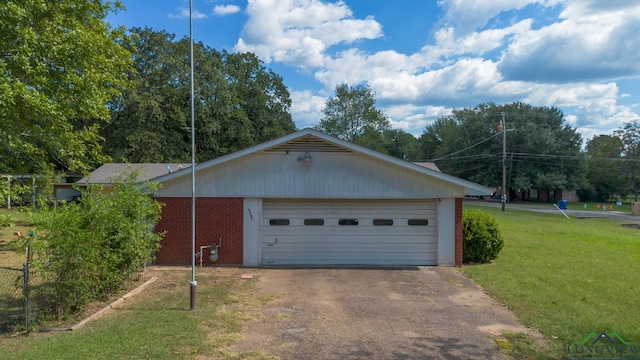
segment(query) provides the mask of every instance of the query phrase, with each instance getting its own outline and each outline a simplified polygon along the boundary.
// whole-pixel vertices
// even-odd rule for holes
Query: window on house
[[[269,222],[270,225],[275,226],[287,226],[290,224],[290,220],[288,219],[270,219]]]
[[[358,219],[340,219],[339,221],[339,225],[353,226],[358,225]]]
[[[316,226],[324,225],[324,219],[305,219],[304,221],[304,225],[315,226]]]
[[[428,220],[426,219],[409,219],[408,221],[408,225],[413,226],[427,226],[428,224]]]
[[[393,224],[393,220],[391,219],[374,219],[373,221],[373,225],[376,226],[392,226]]]

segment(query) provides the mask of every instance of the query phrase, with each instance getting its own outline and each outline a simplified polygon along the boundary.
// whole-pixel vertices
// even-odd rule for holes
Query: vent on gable
[[[318,152],[349,153],[353,153],[352,150],[321,139],[312,135],[305,135],[305,136],[273,147],[264,151],[275,152]]]

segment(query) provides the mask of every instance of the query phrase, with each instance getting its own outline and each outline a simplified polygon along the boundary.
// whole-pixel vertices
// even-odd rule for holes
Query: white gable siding
[[[439,198],[452,198],[465,196],[462,187],[440,179],[362,154],[311,152],[311,164],[307,166],[297,159],[305,154],[300,152],[258,152],[196,172],[196,197],[236,197],[279,198],[376,198],[380,199]],[[181,176],[164,182],[163,187],[155,195],[161,197],[183,197],[190,196],[190,176]]]

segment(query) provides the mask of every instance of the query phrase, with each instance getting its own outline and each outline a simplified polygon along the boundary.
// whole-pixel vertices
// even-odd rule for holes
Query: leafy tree
[[[624,151],[624,145],[618,136],[604,135],[594,136],[594,137],[586,143],[586,152],[588,159],[586,163],[587,167],[587,178],[590,185],[581,190],[580,195],[584,200],[607,201],[614,199],[616,197],[623,197],[629,192],[628,184],[623,175],[623,168],[625,165],[621,158]]]
[[[130,277],[143,263],[149,261],[154,251],[159,248],[159,242],[164,235],[152,232],[153,225],[159,220],[161,205],[148,195],[145,191],[154,191],[159,185],[149,183],[145,189],[135,184],[137,173],[133,172],[115,180],[115,188],[109,191],[99,186],[90,187],[86,190],[78,203],[64,204],[54,209],[45,209],[35,218],[34,223],[37,229],[37,236],[23,240],[35,251],[34,265],[40,269],[47,283],[43,289],[45,298],[49,299],[58,319],[82,311],[88,302],[108,296],[121,288],[123,281]]]
[[[111,109],[111,121],[103,130],[106,152],[119,161],[140,162],[165,162],[186,161],[190,159],[190,107],[189,42],[187,38],[176,41],[173,34],[146,28],[132,28],[130,41],[123,43],[133,54],[134,70],[128,75],[136,87],[114,100]],[[290,96],[280,76],[265,68],[261,61],[252,53],[233,54],[218,51],[197,42],[194,46],[195,80],[195,121],[197,156],[199,161],[207,160],[257,144],[295,131],[295,126],[289,113],[291,103]]]
[[[342,84],[335,87],[335,96],[329,98],[326,102],[323,111],[325,116],[316,128],[321,131],[330,135],[335,136],[344,140],[368,147],[380,143],[385,131],[390,130],[390,124],[385,114],[380,110],[375,107],[375,102],[374,95],[369,85],[362,85],[350,86],[346,84]]]
[[[635,121],[627,123],[622,127],[618,129],[615,133],[620,139],[624,145],[623,158],[625,162],[622,168],[622,174],[626,179],[631,191],[634,196],[634,201],[638,201],[638,196],[640,192],[640,120],[635,120]]]
[[[411,134],[399,129],[388,129],[383,132],[382,137],[382,141],[379,149],[376,150],[401,159],[412,161],[418,160],[423,158],[418,140]]]
[[[101,140],[98,132],[100,121],[108,119],[109,113],[106,104],[127,85],[126,72],[130,66],[131,58],[127,50],[119,44],[125,35],[123,30],[111,28],[104,20],[107,15],[122,8],[119,2],[105,2],[101,0],[53,1],[30,0],[5,0],[0,7],[0,124],[0,135],[3,140],[0,146],[0,172],[11,173],[39,173],[46,170],[61,170],[84,171],[106,160],[102,153]]]
[[[420,139],[421,147],[427,158],[431,158],[445,172],[489,186],[498,186],[502,185],[503,137],[497,126],[504,114],[506,121],[506,129],[515,131],[507,131],[507,156],[506,160],[508,188],[517,189],[527,189],[533,187],[552,189],[581,187],[584,183],[580,149],[582,140],[578,132],[565,123],[564,117],[561,111],[552,107],[535,107],[522,103],[499,105],[490,103],[479,105],[472,109],[455,110],[452,115],[438,119],[426,129]]]

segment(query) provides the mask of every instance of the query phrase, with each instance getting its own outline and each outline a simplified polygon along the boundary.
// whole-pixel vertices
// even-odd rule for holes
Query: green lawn
[[[630,213],[632,202],[623,202],[619,205],[615,202],[568,202],[567,207],[568,210],[576,210],[599,211],[609,211],[611,210],[621,212]],[[525,205],[529,207],[536,207],[549,209],[553,209],[553,204],[558,204],[558,201],[552,202],[517,201],[506,205],[508,209],[510,204],[521,205]],[[499,203],[499,199],[493,202]]]
[[[76,331],[69,331],[31,334],[27,337],[0,338],[0,359],[172,359],[223,358],[264,359],[269,358],[260,353],[229,353],[223,349],[238,338],[244,321],[257,315],[237,310],[245,305],[264,304],[270,298],[256,298],[251,290],[254,280],[240,280],[241,269],[221,269],[205,268],[198,271],[197,310],[189,310],[190,295],[189,290],[190,273],[171,271],[167,272],[148,290],[138,295],[126,306],[89,323]]]
[[[631,212],[631,202],[621,202],[619,206],[617,202],[570,202],[566,205],[568,210],[577,210],[600,211],[610,211],[610,210],[629,213]]]
[[[545,353],[551,357],[566,357],[567,345],[584,339],[592,332],[616,333],[627,342],[640,343],[640,230],[620,226],[623,222],[604,218],[588,219],[567,219],[557,214],[546,214],[509,209],[503,213],[500,209],[478,206],[464,206],[466,208],[484,211],[496,217],[505,240],[505,247],[494,264],[465,266],[461,269],[496,298],[514,311],[522,322],[531,327],[539,329],[553,348]]]

